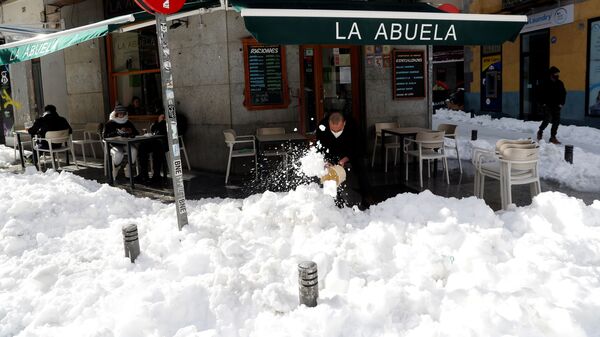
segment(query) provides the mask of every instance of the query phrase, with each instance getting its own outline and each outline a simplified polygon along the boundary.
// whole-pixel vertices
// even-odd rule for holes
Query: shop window
[[[285,47],[281,45],[262,45],[252,38],[247,38],[243,40],[245,79],[245,88],[244,92],[245,96],[244,104],[248,110],[256,110],[279,109],[287,108],[289,104],[289,98],[286,66]]]
[[[161,76],[159,66],[159,60],[155,27],[148,27],[132,32],[110,34],[108,40],[111,107],[118,102],[128,108],[130,115],[151,115],[158,114],[163,107],[162,99]],[[140,102],[133,102],[138,98]]]

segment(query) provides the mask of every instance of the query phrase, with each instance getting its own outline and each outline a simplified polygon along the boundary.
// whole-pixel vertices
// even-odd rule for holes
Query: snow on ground
[[[14,149],[1,144],[0,145],[0,168],[5,168],[9,166],[13,163],[15,162],[14,153]]]
[[[420,336],[562,336],[598,336],[600,303],[600,200],[587,207],[583,202],[559,193],[541,193],[530,206],[494,213],[483,201],[472,197],[460,200],[435,196],[427,191],[420,194],[401,194],[364,212],[334,206],[333,199],[315,185],[303,186],[288,193],[262,193],[243,200],[215,199],[188,202],[190,225],[178,232],[173,206],[136,198],[119,189],[89,181],[66,172],[28,173],[21,175],[0,173],[0,336],[147,336]],[[298,307],[297,264],[305,259],[318,262],[320,303],[316,308]],[[124,258],[121,225],[137,222],[142,253],[134,265]]]
[[[588,127],[570,126],[561,125],[558,130],[557,138],[564,144],[574,145],[574,164],[569,164],[564,159],[564,146],[559,146],[543,141],[539,142],[540,152],[539,171],[542,178],[557,181],[575,190],[590,192],[600,191],[600,148],[596,145],[600,143],[600,130]],[[433,116],[433,127],[443,123],[458,124],[460,158],[470,160],[473,147],[479,147],[493,149],[497,140],[502,139],[523,139],[530,138],[535,139],[540,122],[523,121],[510,118],[492,119],[489,115],[470,117],[470,114],[460,111],[441,109]],[[478,130],[478,140],[474,142],[470,140],[472,130]],[[544,140],[549,139],[550,125],[545,131]],[[448,153],[450,157],[455,157],[455,152],[449,149]]]

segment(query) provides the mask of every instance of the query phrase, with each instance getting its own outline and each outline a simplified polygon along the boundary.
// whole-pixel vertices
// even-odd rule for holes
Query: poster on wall
[[[588,26],[590,31],[589,30],[588,53],[589,53],[588,58],[589,61],[588,66],[588,91],[586,115],[600,117],[600,18],[590,21]]]
[[[502,56],[499,52],[498,54],[494,54],[482,56],[481,61],[482,68],[481,73],[481,111],[491,111],[498,112],[502,110]]]
[[[5,137],[11,136],[14,126],[14,106],[16,103],[11,99],[12,92],[10,83],[9,66],[7,65],[2,65],[0,68],[0,106],[2,110],[0,120],[3,126],[3,131],[0,137],[0,143],[5,143]]]
[[[409,98],[421,98],[426,96],[425,85],[425,64],[423,51],[415,50],[399,51],[401,50],[394,50],[392,59],[393,93],[394,99]]]

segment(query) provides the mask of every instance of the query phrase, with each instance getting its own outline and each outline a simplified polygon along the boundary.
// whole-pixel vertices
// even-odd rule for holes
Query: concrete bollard
[[[564,157],[565,161],[570,162],[568,163],[573,164],[573,154],[574,146],[572,145],[565,145],[565,150]]]
[[[134,223],[129,225],[123,226],[122,230],[124,243],[125,257],[129,257],[132,263],[134,263],[136,258],[140,255],[140,248],[139,244],[137,227]]]
[[[477,133],[478,133],[477,130],[472,130],[471,133],[471,140],[475,141],[476,139],[477,141],[477,136],[478,138]]]
[[[299,278],[299,303],[300,305],[304,304],[308,307],[314,307],[317,305],[318,293],[318,282],[317,263],[310,261],[304,261],[298,264]]]

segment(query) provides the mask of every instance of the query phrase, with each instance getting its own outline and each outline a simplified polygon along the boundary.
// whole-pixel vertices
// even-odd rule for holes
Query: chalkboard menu
[[[245,43],[246,87],[245,93],[246,97],[245,104],[248,109],[272,109],[284,107],[288,104],[287,86],[285,72],[285,59],[284,55],[285,51],[284,47],[279,45],[264,45],[249,43]]]
[[[394,50],[393,55],[393,95],[394,99],[409,98],[418,98],[425,97],[425,70],[424,51],[404,51]]]

